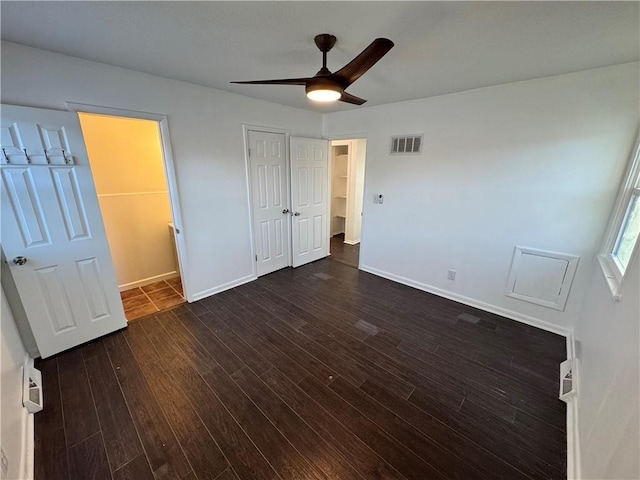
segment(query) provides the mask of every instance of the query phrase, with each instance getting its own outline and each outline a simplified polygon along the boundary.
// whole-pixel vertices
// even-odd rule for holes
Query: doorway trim
[[[166,177],[174,226],[176,230],[176,248],[185,297],[188,302],[192,302],[196,300],[191,292],[189,272],[183,226],[179,201],[178,189],[170,140],[168,121],[167,115],[87,104],[65,101],[67,110],[78,113],[90,113],[121,117],[156,121],[159,126],[164,168]]]
[[[364,214],[365,209],[370,208],[366,206],[368,202],[366,199],[370,197],[370,193],[368,190],[368,183],[369,169],[366,162],[365,165],[363,192],[363,216],[361,225],[360,246],[360,253],[358,259],[358,270],[362,270],[362,247],[365,241],[366,235],[366,217]],[[369,133],[363,133],[327,135],[329,142],[331,148],[331,142],[335,141],[354,140],[366,140],[365,158],[366,160],[369,147]]]
[[[291,206],[290,169],[290,135],[288,130],[278,128],[242,123],[245,164],[246,197],[249,215],[249,234],[250,238],[252,271],[253,279],[257,279],[257,268],[255,242],[253,223],[254,221],[254,215],[252,203],[251,176],[251,169],[249,151],[249,131],[253,131],[285,135],[285,157],[286,161],[287,195],[287,204]],[[289,248],[288,255],[288,265],[292,266],[292,255],[291,248]]]

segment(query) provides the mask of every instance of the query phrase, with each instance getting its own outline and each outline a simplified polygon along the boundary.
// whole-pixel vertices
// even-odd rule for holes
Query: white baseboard
[[[562,336],[567,337],[571,334],[571,329],[553,324],[524,314],[493,305],[468,297],[461,295],[403,277],[373,268],[365,265],[361,265],[360,270],[424,291],[476,308],[524,323]]]
[[[360,243],[360,240],[354,241],[349,241],[345,240],[344,243],[350,245],[356,245]]]
[[[256,280],[258,277],[252,274],[232,281],[222,285],[197,293],[193,295],[193,300],[189,301],[196,301],[224,291],[250,282]]]
[[[575,395],[567,399],[567,420],[567,480],[579,480],[581,477],[581,464],[578,409],[580,389],[579,373],[580,375],[579,360],[576,356],[575,341],[572,331],[567,337],[567,357],[575,359],[573,372],[574,380],[577,390]]]
[[[121,292],[135,288],[145,286],[157,282],[180,276],[178,271],[172,271],[166,273],[150,277],[133,282],[127,283],[119,286],[120,293]]]

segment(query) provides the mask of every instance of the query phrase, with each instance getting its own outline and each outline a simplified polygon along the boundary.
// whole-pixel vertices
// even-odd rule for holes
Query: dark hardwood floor
[[[338,234],[331,237],[330,242],[330,252],[331,254],[330,259],[357,268],[359,264],[359,254],[360,244],[353,245],[345,244],[344,241],[344,234]]]
[[[45,409],[36,415],[36,480],[257,479],[566,479],[565,404],[557,399],[558,364],[565,358],[565,338],[366,274],[335,260],[327,259],[294,270],[286,269],[192,304],[184,304],[132,322],[126,330],[37,363],[43,373]]]

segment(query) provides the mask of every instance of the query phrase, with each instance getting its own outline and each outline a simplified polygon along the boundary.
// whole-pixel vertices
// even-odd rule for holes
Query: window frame
[[[640,201],[640,130],[636,136],[634,148],[619,191],[600,254],[598,259],[614,299],[620,301],[620,288],[627,272],[628,268],[623,269],[615,254],[626,226],[628,216],[634,197]],[[640,235],[636,239],[629,263],[630,264],[637,253]]]

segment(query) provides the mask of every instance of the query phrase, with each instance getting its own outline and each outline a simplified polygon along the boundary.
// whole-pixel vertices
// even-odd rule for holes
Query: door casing
[[[73,102],[66,102],[67,109],[76,113],[80,112],[99,114],[121,117],[151,120],[159,123],[164,169],[168,187],[170,204],[174,227],[176,231],[176,247],[185,298],[189,302],[195,301],[194,293],[191,286],[189,265],[179,199],[177,183],[169,132],[168,119],[166,115],[101,106],[92,105]]]

